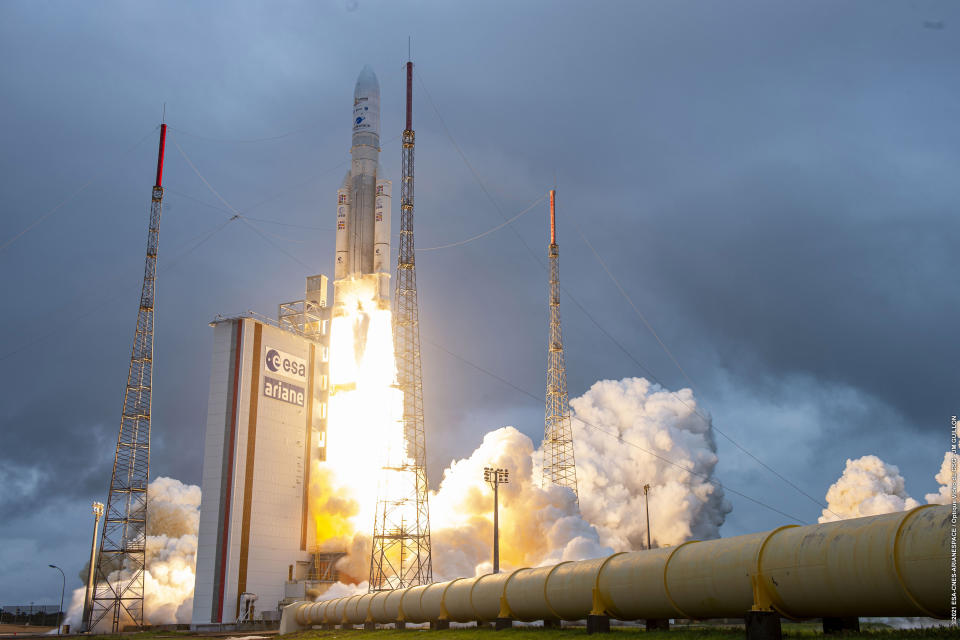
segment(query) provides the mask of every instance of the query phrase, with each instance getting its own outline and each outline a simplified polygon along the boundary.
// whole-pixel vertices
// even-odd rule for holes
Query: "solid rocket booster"
[[[380,307],[389,308],[391,207],[392,183],[380,177],[378,157],[380,152],[380,90],[377,78],[370,66],[365,66],[358,77],[354,93],[352,128],[351,166],[337,195],[336,262],[334,280],[334,303],[341,306],[346,303],[345,290],[369,287],[373,289]]]

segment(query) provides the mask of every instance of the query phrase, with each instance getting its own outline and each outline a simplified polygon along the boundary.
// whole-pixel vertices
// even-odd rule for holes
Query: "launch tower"
[[[406,63],[406,124],[402,139],[401,229],[395,289],[394,332],[395,354],[398,373],[398,383],[404,397],[403,426],[409,457],[414,463],[405,469],[413,475],[408,492],[379,496],[374,527],[369,586],[371,592],[432,583],[432,570],[421,366],[415,263],[414,230],[414,152],[415,136],[412,127],[412,61]]]
[[[140,629],[144,622],[144,580],[150,449],[155,286],[159,228],[163,193],[162,177],[166,130],[166,124],[161,124],[156,180],[153,187],[144,276],[119,432],[99,554],[97,561],[91,608],[84,626],[92,631],[102,619],[109,618],[113,633],[120,631],[121,620]]]
[[[572,430],[567,385],[559,305],[559,251],[556,239],[555,206],[555,190],[550,190],[549,303],[550,320],[549,325],[548,358],[545,411],[545,432],[543,444],[543,465],[542,486],[551,483],[570,488],[578,496]]]

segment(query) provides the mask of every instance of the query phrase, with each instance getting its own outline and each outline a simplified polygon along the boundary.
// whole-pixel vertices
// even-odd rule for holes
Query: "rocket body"
[[[380,133],[380,93],[378,80],[370,67],[365,65],[358,78],[354,93],[352,124],[351,166],[337,195],[336,261],[334,279],[334,314],[342,313],[355,292],[368,300],[371,290],[380,308],[390,308],[389,284],[390,272],[391,182],[382,178],[379,173]]]

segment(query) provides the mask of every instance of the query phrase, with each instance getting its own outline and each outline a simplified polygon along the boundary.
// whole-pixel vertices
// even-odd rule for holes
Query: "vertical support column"
[[[587,616],[586,625],[587,634],[600,633],[606,633],[610,632],[610,620],[608,616],[604,615],[594,615],[592,614]]]
[[[839,634],[848,631],[860,633],[859,617],[836,617],[834,618],[823,618],[822,622],[823,634]]]
[[[499,482],[494,481],[494,514],[493,537],[493,573],[495,574],[499,573],[499,534],[498,511],[498,488]]]
[[[647,631],[670,631],[670,619],[645,619],[645,627]]]
[[[752,610],[745,613],[746,640],[782,640],[781,622],[779,613],[772,611],[762,611]]]

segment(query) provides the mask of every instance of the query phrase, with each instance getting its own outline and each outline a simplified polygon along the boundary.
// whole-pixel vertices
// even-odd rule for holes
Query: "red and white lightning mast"
[[[156,179],[153,185],[144,276],[113,469],[94,581],[92,601],[84,627],[92,632],[102,620],[109,619],[113,633],[121,631],[121,623],[142,629],[144,622],[144,604],[145,558],[150,451],[155,289],[159,230],[163,192],[162,179],[167,124],[161,124]]]
[[[545,429],[543,445],[543,465],[542,486],[551,483],[569,488],[578,496],[578,492],[569,401],[568,397],[559,303],[559,250],[556,238],[555,190],[550,190],[550,201],[549,290],[549,328],[547,377],[545,411]]]

